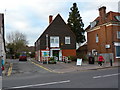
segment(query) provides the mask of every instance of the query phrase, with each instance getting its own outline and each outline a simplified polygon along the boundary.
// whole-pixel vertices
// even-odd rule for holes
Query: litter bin
[[[94,64],[94,57],[89,57],[89,64]]]
[[[112,59],[110,59],[110,66],[112,66]]]

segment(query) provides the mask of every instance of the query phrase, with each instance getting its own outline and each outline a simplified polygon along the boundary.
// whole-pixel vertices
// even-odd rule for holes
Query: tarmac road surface
[[[12,72],[10,76],[3,77],[3,89],[9,89],[26,88],[118,88],[118,77],[120,74],[117,67],[115,68],[109,68],[97,70],[79,71],[78,72],[64,73],[54,73],[44,69],[43,68],[38,66],[34,64],[29,61],[25,62],[21,62],[12,60],[11,61],[13,65]]]

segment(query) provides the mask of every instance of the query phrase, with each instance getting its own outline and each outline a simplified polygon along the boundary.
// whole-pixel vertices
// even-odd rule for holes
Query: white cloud
[[[72,7],[72,3],[76,2],[78,6],[81,16],[85,25],[85,27],[87,27],[89,23],[95,19],[99,14],[98,12],[98,8],[101,6],[106,6],[107,8],[107,12],[112,10],[113,11],[117,11],[118,7],[118,2],[119,0],[83,0],[71,0],[73,1],[67,0],[43,0],[45,1],[41,0],[0,0],[0,12],[5,12],[5,8],[6,9],[5,22],[6,30],[6,34],[12,32],[10,31],[15,31],[17,30],[21,32],[26,34],[30,44],[28,45],[34,45],[35,40],[37,40],[37,39],[47,27],[48,25],[48,16],[50,15],[54,15],[54,18],[59,12],[64,19],[66,23],[67,22],[68,14],[69,16],[70,7]]]

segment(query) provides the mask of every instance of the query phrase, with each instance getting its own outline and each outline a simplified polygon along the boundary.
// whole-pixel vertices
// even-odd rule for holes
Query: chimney
[[[52,21],[53,16],[51,14],[49,17],[49,25]]]
[[[106,8],[107,7],[103,6],[99,8],[99,12],[100,20],[101,24],[105,23],[106,13]]]

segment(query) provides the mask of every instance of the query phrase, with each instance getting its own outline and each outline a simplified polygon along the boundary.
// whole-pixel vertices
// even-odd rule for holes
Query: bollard
[[[112,59],[110,59],[110,64],[112,67]]]

